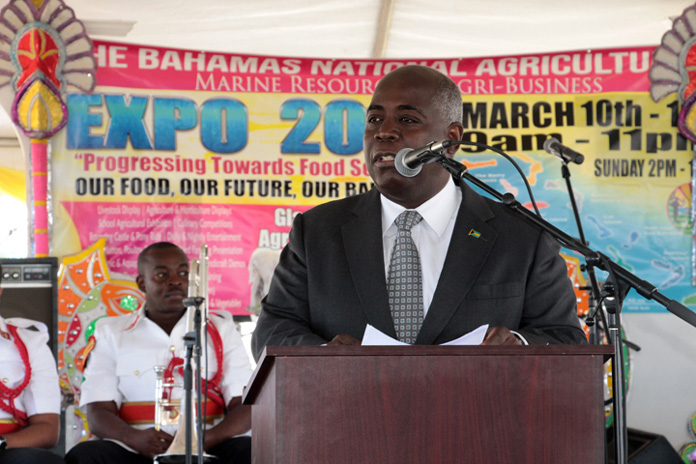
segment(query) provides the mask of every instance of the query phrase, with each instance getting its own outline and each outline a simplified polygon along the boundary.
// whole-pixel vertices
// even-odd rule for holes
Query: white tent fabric
[[[693,0],[531,0],[165,0],[63,0],[85,24],[91,38],[156,46],[260,55],[339,58],[410,58],[487,56],[649,45],[658,45],[663,34],[671,28],[672,20],[693,4]],[[634,356],[635,365],[633,383],[629,392],[628,422],[630,426],[663,433],[675,447],[694,439],[687,431],[686,423],[696,409],[693,397],[695,343],[692,329],[671,315],[633,314],[626,318],[628,335],[644,349]],[[2,146],[16,143],[15,130],[6,111],[0,111],[0,166],[20,170],[24,163],[19,148]],[[8,99],[8,88],[0,92],[0,99]],[[9,0],[0,0],[0,7]]]
[[[663,34],[671,28],[671,18],[678,17],[694,0],[588,0],[581,2],[566,0],[539,0],[529,1],[507,0],[323,0],[195,0],[64,0],[86,26],[91,38],[157,46],[260,55],[339,58],[381,58],[471,57],[648,45],[658,45]],[[6,111],[0,111],[0,138],[14,138],[15,131]]]
[[[373,50],[380,24],[385,24],[387,42],[384,57],[465,57],[658,44],[661,37],[671,26],[671,17],[680,15],[693,0],[588,0],[581,2],[566,0],[519,1],[515,0],[381,0],[255,0],[198,0],[194,2],[163,0],[65,0],[74,10],[78,18],[90,24],[93,20],[119,20],[136,22],[124,40],[129,42],[183,48],[268,55],[361,58],[373,57]],[[96,34],[100,29],[88,28],[94,37],[113,40],[115,38]],[[386,15],[391,21],[379,21]]]

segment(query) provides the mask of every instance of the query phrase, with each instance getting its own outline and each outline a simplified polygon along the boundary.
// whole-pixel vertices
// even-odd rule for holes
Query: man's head
[[[411,178],[402,177],[394,167],[393,158],[399,150],[406,148],[417,149],[433,141],[460,140],[463,132],[461,94],[456,84],[445,75],[433,69],[421,66],[404,66],[393,71],[381,79],[376,88],[367,111],[364,138],[364,152],[367,169],[380,192],[391,200],[407,208],[415,208],[432,197],[444,187],[450,176],[442,167],[435,163],[424,165],[420,174]],[[452,157],[457,148],[452,146],[446,153]]]
[[[139,289],[145,293],[148,311],[172,313],[182,312],[184,310],[183,299],[187,297],[188,289],[189,261],[184,251],[173,243],[165,242],[157,242],[146,247],[138,256],[138,275],[135,279]]]

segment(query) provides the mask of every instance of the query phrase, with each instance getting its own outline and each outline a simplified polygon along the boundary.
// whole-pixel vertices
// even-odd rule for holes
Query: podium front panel
[[[590,353],[597,347],[493,347],[351,347],[277,347],[283,354],[264,358],[266,372],[254,378],[262,386],[250,385],[252,409],[253,463],[390,463],[409,464],[462,462],[469,463],[513,462],[518,463],[602,463],[604,459],[604,426],[603,365],[607,352]]]

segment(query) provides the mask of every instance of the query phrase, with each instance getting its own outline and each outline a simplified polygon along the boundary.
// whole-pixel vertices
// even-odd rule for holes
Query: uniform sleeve
[[[221,381],[219,386],[222,392],[226,405],[233,398],[242,395],[243,391],[247,384],[252,372],[251,366],[248,353],[243,345],[241,337],[233,321],[231,314],[227,313],[223,313],[212,317],[214,323],[220,334],[223,344],[223,369]]]
[[[23,399],[24,409],[28,417],[38,414],[61,414],[61,396],[55,359],[47,344],[48,334],[21,329],[21,337],[27,347],[31,369],[31,379],[24,392]]]
[[[84,373],[84,380],[81,387],[80,407],[82,407],[92,402],[115,401],[119,409],[122,402],[122,397],[118,389],[118,379],[116,373],[116,349],[115,330],[107,317],[96,322],[94,334],[96,345],[89,355]]]

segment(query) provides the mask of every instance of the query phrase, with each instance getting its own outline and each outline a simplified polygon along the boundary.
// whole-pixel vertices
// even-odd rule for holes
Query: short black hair
[[[139,274],[142,274],[142,269],[141,269],[144,264],[147,255],[151,250],[160,249],[174,248],[180,250],[185,256],[185,252],[176,244],[169,242],[163,241],[161,242],[156,242],[149,245],[140,252],[138,256],[137,265]]]

